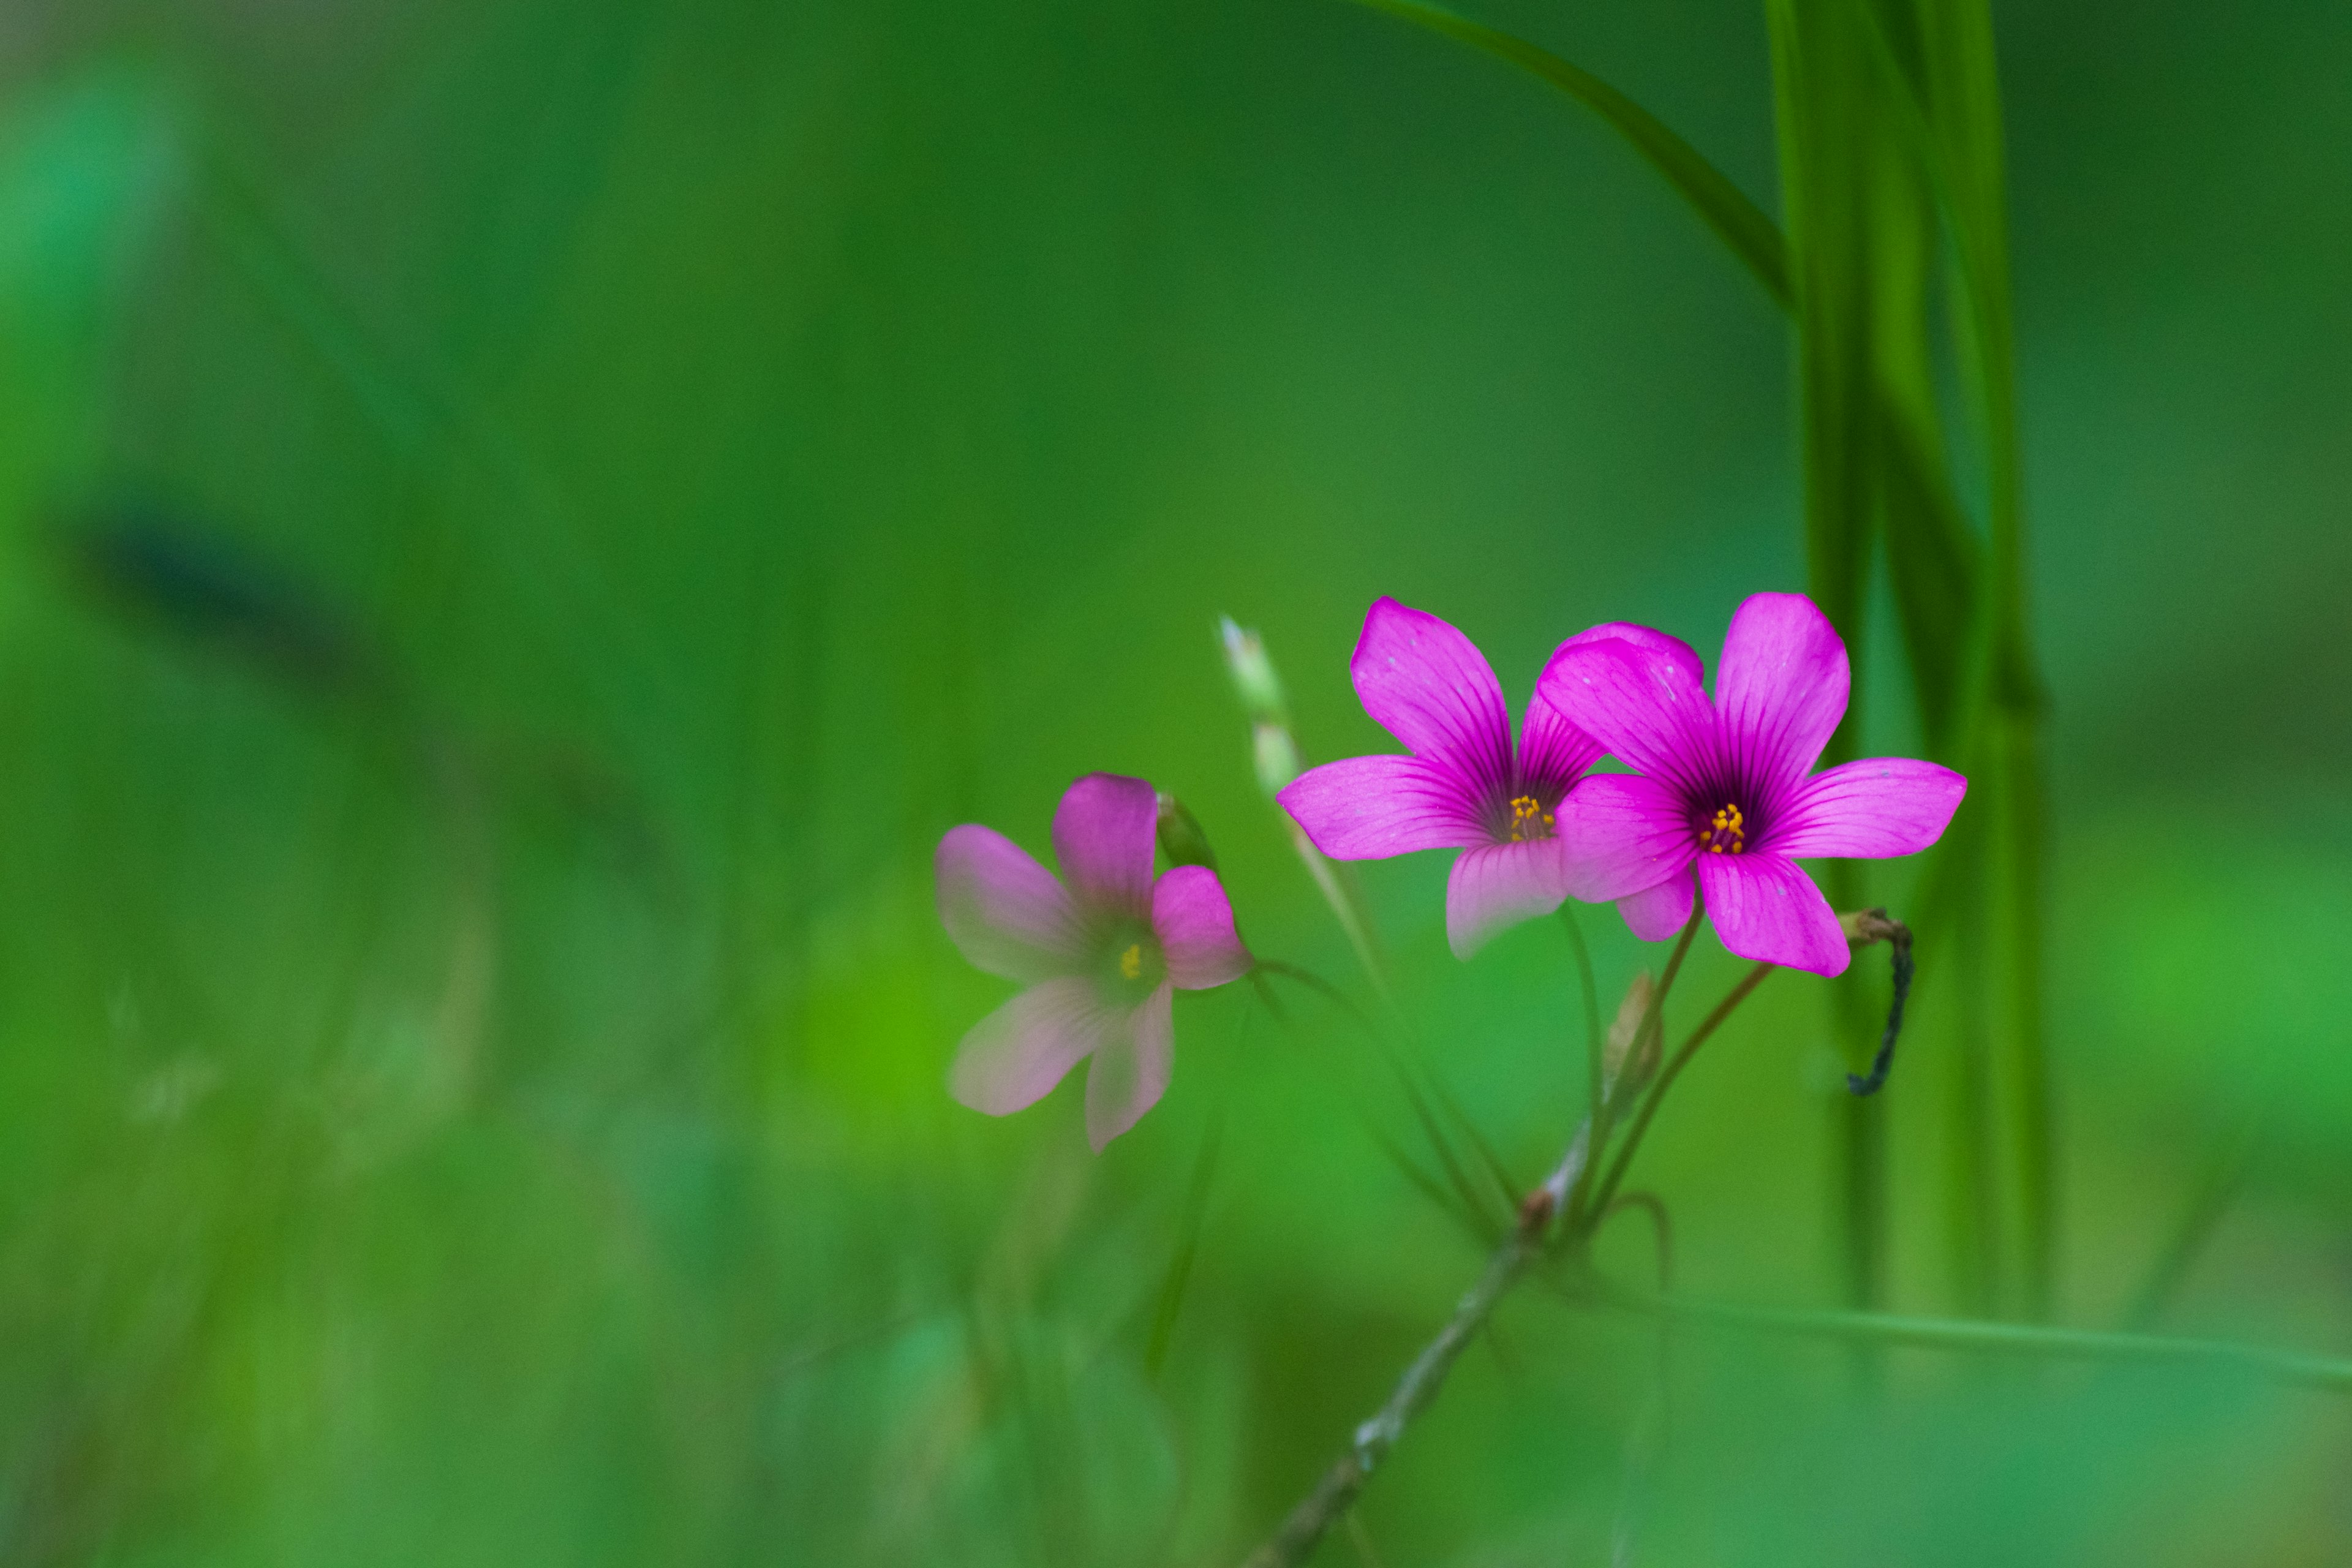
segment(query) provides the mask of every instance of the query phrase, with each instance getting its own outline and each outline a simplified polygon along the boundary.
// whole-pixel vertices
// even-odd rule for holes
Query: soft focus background
[[[954,1106],[941,1079],[958,1037],[1007,992],[960,963],[930,913],[929,852],[949,825],[985,820],[1039,851],[1061,787],[1097,767],[1150,776],[1202,818],[1255,947],[1363,987],[1255,784],[1212,632],[1221,612],[1264,629],[1311,758],[1386,748],[1345,680],[1363,607],[1387,592],[1463,626],[1521,701],[1552,644],[1596,618],[1648,620],[1712,650],[1739,596],[1803,584],[1787,325],[1708,232],[1591,118],[1492,61],[1330,0],[688,0],[12,1],[0,14],[0,1559],[20,1564],[1215,1563],[1237,1559],[1306,1487],[1478,1268],[1478,1248],[1380,1152],[1418,1132],[1346,1023],[1301,996],[1285,1029],[1241,986],[1180,1000],[1175,1084],[1135,1133],[1090,1156],[1076,1085],[1003,1121]],[[2352,9],[2077,3],[2001,7],[2036,620],[2053,695],[2051,1029],[2062,1162],[2057,1317],[2352,1353]],[[1997,1363],[1685,1331],[1663,1388],[1654,1328],[1527,1292],[1401,1447],[1325,1563],[2333,1563],[2352,1553],[2352,1405],[2222,1374]],[[1672,1206],[1681,1286],[1737,1302],[1832,1303],[1836,986],[1885,987],[1874,955],[1846,982],[1777,977],[1683,1083],[1636,1176]],[[1443,856],[1363,879],[1429,1058],[1523,1184],[1552,1161],[1581,1104],[1581,1012],[1564,933],[1542,921],[1458,965],[1442,938]],[[1770,81],[1753,5],[1483,5],[1627,89],[1773,205]],[[1888,1094],[1895,1308],[1958,1311],[1943,1117],[1960,986],[1925,942],[1916,1025]],[[1864,749],[1913,743],[1899,668],[1873,669]],[[1588,910],[1606,1006],[1656,954]],[[1601,1266],[1645,1280],[1654,1261],[1638,1223],[1602,1239]],[[1685,983],[1693,1009],[1738,972],[1707,936]],[[1913,867],[1870,883],[1901,913]]]

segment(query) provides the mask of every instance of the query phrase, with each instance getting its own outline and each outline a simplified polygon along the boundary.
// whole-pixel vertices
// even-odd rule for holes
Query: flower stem
[[[1677,941],[1625,1056],[1629,1063],[1639,1059],[1649,1037],[1663,1031],[1663,1008],[1704,916],[1704,897],[1695,887],[1692,911]],[[1612,1131],[1613,1105],[1605,1094],[1595,1094],[1592,1120],[1592,1158],[1585,1170],[1569,1215],[1571,1226],[1581,1225],[1587,1216],[1600,1212],[1591,1199],[1591,1186]]]
[[[1748,1307],[1645,1294],[1612,1288],[1597,1300],[1605,1305],[1738,1330],[1951,1352],[2086,1360],[2228,1365],[2284,1384],[2352,1394],[2352,1361],[2213,1340],[2190,1339],[1984,1321],[1918,1318],[1875,1312],[1819,1311]]]
[[[1383,1460],[1412,1418],[1436,1396],[1455,1361],[1475,1339],[1504,1298],[1546,1251],[1546,1232],[1562,1197],[1588,1166],[1592,1122],[1580,1122],[1555,1170],[1521,1205],[1519,1221],[1492,1253],[1479,1280],[1460,1300],[1453,1315],[1407,1367],[1381,1408],[1356,1428],[1349,1447],[1288,1515],[1274,1535],[1246,1560],[1244,1568],[1296,1568],[1306,1562],[1329,1528],[1349,1510],[1370,1475]]]
[[[1588,1112],[1597,1117],[1603,1095],[1605,1041],[1599,1013],[1597,984],[1590,953],[1570,904],[1564,902],[1559,911],[1574,950],[1580,975],[1587,1029]]]
[[[1588,1207],[1593,1212],[1603,1213],[1621,1184],[1657,1110],[1675,1081],[1703,1044],[1776,967],[1771,963],[1759,963],[1732,989],[1683,1044],[1665,1067],[1645,1099],[1615,1159]]]

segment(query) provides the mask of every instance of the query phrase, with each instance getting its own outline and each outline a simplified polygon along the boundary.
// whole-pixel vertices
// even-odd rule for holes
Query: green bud
[[[1277,794],[1303,771],[1297,747],[1287,729],[1278,724],[1260,722],[1253,727],[1253,763],[1261,788],[1270,796]]]
[[[1230,616],[1220,617],[1219,633],[1228,669],[1247,714],[1255,722],[1287,727],[1286,702],[1283,688],[1256,632],[1239,627]]]
[[[1215,855],[1197,820],[1177,798],[1165,791],[1158,795],[1157,835],[1160,847],[1171,866],[1201,866],[1215,871],[1217,865]]]

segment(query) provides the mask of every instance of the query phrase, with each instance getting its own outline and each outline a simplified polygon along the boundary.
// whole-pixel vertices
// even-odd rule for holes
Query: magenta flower
[[[1005,837],[978,824],[956,826],[942,837],[935,859],[940,915],[951,939],[972,965],[1027,986],[978,1024],[964,1037],[950,1073],[950,1090],[966,1107],[998,1116],[1024,1109],[1048,1093],[1078,1061],[1090,1056],[1086,1125],[1097,1153],[1160,1100],[1169,1082],[1172,1056],[1172,988],[1205,989],[1247,973],[1254,962],[1236,936],[1230,903],[1215,873],[1200,866],[1179,867],[1153,879],[1157,795],[1145,780],[1096,773],[1076,781],[1062,798],[1051,829],[1055,851],[1067,886]]]
[[[1559,650],[1538,681],[1538,695],[1638,773],[1588,777],[1559,816],[1568,889],[1582,900],[1617,900],[1633,932],[1648,941],[1671,935],[1691,918],[1694,858],[1708,914],[1726,947],[1744,957],[1834,976],[1845,969],[1849,952],[1834,912],[1796,858],[1816,857],[1882,858],[1914,853],[1937,842],[1967,789],[1962,775],[1927,762],[1877,758],[1811,773],[1848,706],[1849,665],[1842,639],[1821,611],[1801,594],[1756,594],[1740,605],[1727,636],[1712,704],[1704,691],[1702,661],[1685,643],[1654,632],[1645,640],[1598,639]]]
[[[1538,691],[1528,707],[1516,749],[1502,689],[1486,659],[1465,636],[1443,620],[1383,596],[1370,606],[1349,669],[1365,710],[1412,753],[1359,757],[1314,767],[1282,790],[1277,800],[1325,855],[1342,860],[1382,858],[1423,849],[1458,848],[1447,892],[1447,932],[1454,952],[1465,959],[1498,929],[1558,909],[1569,891],[1553,821],[1562,799],[1602,750]],[[1600,638],[1652,639],[1658,635],[1631,626],[1602,626],[1573,637],[1561,650]]]

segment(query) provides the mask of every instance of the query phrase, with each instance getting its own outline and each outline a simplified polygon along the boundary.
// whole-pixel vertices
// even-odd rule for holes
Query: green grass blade
[[[1789,271],[1780,234],[1770,217],[1682,137],[1611,84],[1536,44],[1421,0],[1353,0],[1357,4],[1391,15],[1480,50],[1534,75],[1582,103],[1620,133],[1684,198],[1747,265],[1771,297],[1786,306],[1791,297]]]
[[[1189,1282],[1205,1215],[1208,1196],[1223,1142],[1225,1116],[1221,1106],[1212,1116],[1183,1203],[1178,1227],[1178,1237],[1156,1301],[1144,1359],[1146,1376],[1156,1381],[1164,1363]]]

